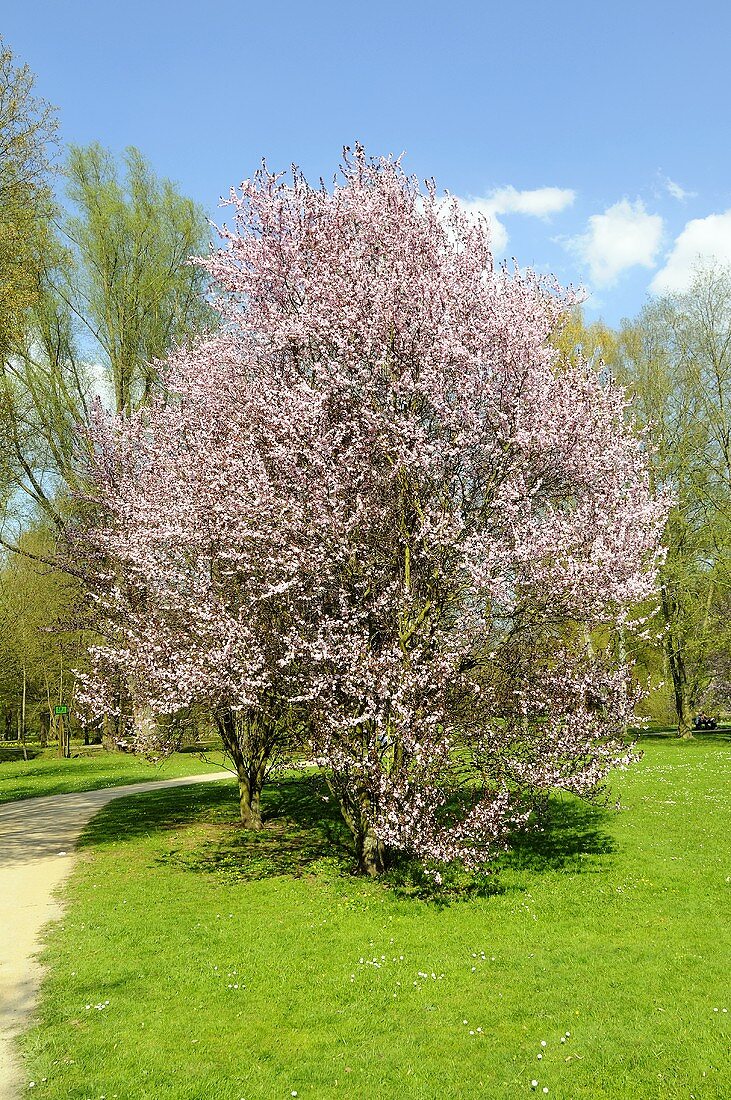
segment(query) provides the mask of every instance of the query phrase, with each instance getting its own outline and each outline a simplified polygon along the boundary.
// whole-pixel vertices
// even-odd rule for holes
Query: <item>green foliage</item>
[[[308,775],[274,782],[265,800],[271,823],[261,840],[235,827],[236,808],[227,784],[152,793],[113,803],[91,823],[83,837],[81,861],[67,892],[70,905],[63,925],[52,934],[39,1025],[26,1037],[27,1077],[38,1096],[52,1100],[103,1095],[168,1100],[269,1100],[273,1097],[455,1098],[480,1094],[499,1100],[531,1095],[531,1079],[564,1100],[716,1098],[730,1093],[731,1004],[727,999],[731,935],[727,918],[731,840],[728,829],[730,743],[724,734],[687,743],[655,735],[645,739],[645,760],[614,782],[625,808],[617,814],[568,799],[553,801],[541,835],[518,843],[480,889],[451,886],[445,896],[407,876],[375,883],[348,876],[353,856],[340,845],[336,816]]]
[[[632,410],[640,427],[648,429],[653,480],[672,491],[675,501],[665,531],[667,558],[661,573],[661,611],[668,676],[673,685],[679,730],[687,734],[693,714],[712,687],[715,657],[729,642],[729,618],[721,608],[728,602],[731,567],[731,272],[715,268],[700,270],[689,292],[648,304],[636,323],[625,325],[620,337],[619,372],[633,398]]]
[[[0,545],[26,562],[0,561],[0,734],[8,735],[9,723],[44,727],[70,667],[80,663],[82,634],[71,623],[78,592],[70,578],[53,569],[85,475],[78,426],[88,423],[92,400],[99,393],[119,411],[129,411],[147,399],[157,380],[156,362],[178,344],[209,326],[212,314],[203,297],[204,275],[188,259],[207,250],[208,228],[204,213],[169,181],[158,179],[137,149],[126,150],[122,173],[110,154],[98,145],[70,150],[66,172],[69,198],[76,211],[61,221],[62,237],[51,230],[52,198],[48,180],[48,145],[55,131],[52,111],[32,96],[33,77],[27,67],[18,68],[0,40]]]
[[[158,179],[138,149],[128,148],[123,155],[124,173],[121,177],[113,155],[96,143],[87,147],[71,146],[66,168],[67,194],[78,213],[65,220],[63,228],[70,245],[70,262],[65,271],[66,280],[57,287],[97,353],[102,355],[117,411],[128,411],[147,400],[157,380],[157,364],[171,349],[212,325],[212,314],[204,299],[205,282],[202,270],[188,261],[206,252],[209,236],[204,211],[181,194],[170,180]]]
[[[586,324],[581,307],[576,307],[561,319],[560,326],[552,337],[552,343],[559,351],[564,360],[573,361],[578,355],[588,360],[597,359],[612,367],[616,358],[617,346],[617,334],[602,321]]]
[[[209,236],[205,213],[166,179],[158,179],[137,149],[126,150],[122,174],[110,152],[96,145],[70,149],[66,170],[68,198],[75,211],[60,220],[61,237],[52,236],[47,223],[37,265],[33,268],[34,292],[24,302],[22,319],[0,350],[0,431],[4,444],[0,466],[0,488],[7,509],[16,512],[17,528],[25,526],[29,514],[41,515],[61,533],[79,483],[79,446],[77,426],[88,421],[92,399],[99,394],[118,411],[128,412],[147,400],[157,381],[157,364],[172,348],[211,326],[212,313],[204,298],[205,282],[201,269],[187,261],[207,250]]]
[[[55,137],[56,123],[53,109],[33,94],[35,78],[28,66],[17,64],[11,50],[0,37],[0,354],[4,354],[24,325],[27,312],[37,300],[39,274],[44,246],[49,234],[49,221],[53,205],[48,180],[50,152]]]
[[[89,635],[73,627],[74,610],[79,598],[79,588],[74,579],[40,560],[53,553],[53,536],[37,527],[24,533],[19,544],[20,553],[7,555],[0,562],[0,714],[2,718],[0,736],[8,737],[17,728],[23,740],[30,733],[46,737],[54,727],[54,705],[73,702],[75,678],[73,670],[83,666]]]

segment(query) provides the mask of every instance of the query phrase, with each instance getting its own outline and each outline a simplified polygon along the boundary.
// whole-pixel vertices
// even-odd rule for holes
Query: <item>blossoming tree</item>
[[[97,428],[95,473],[99,496],[111,516],[99,543],[118,570],[108,600],[123,598],[133,644],[107,646],[98,663],[125,661],[158,714],[172,708],[179,685],[248,720],[273,717],[268,699],[304,713],[307,738],[353,832],[360,870],[376,875],[396,849],[434,860],[480,865],[504,844],[508,829],[527,820],[533,798],[558,787],[586,795],[596,790],[610,768],[632,758],[621,734],[634,705],[628,670],[586,644],[592,630],[625,621],[630,606],[650,593],[665,503],[649,492],[642,449],[625,427],[623,394],[592,365],[563,363],[548,340],[572,299],[530,275],[494,269],[487,227],[405,176],[398,161],[368,159],[358,147],[333,190],[311,188],[296,169],[289,181],[263,170],[231,195],[235,229],[224,231],[225,246],[204,261],[217,287],[227,335],[171,362],[167,380],[175,398],[130,421]],[[131,616],[129,590],[144,591],[143,611]]]
[[[92,581],[94,621],[105,640],[92,649],[92,675],[83,678],[80,694],[90,718],[123,711],[138,750],[157,756],[173,748],[169,720],[193,704],[207,708],[216,720],[224,747],[238,773],[242,823],[261,828],[260,796],[265,777],[291,745],[300,719],[295,699],[291,605],[298,567],[296,532],[307,528],[298,503],[307,499],[301,485],[297,488],[297,443],[292,431],[300,418],[295,393],[283,391],[280,405],[253,379],[240,376],[240,349],[234,340],[223,338],[205,343],[203,354],[180,355],[168,365],[168,378],[178,396],[158,399],[126,419],[97,410],[91,427],[92,456],[89,519],[78,535],[75,549]]]

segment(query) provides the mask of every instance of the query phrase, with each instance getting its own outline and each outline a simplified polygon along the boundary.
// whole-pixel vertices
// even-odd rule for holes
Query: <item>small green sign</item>
[[[58,705],[54,707],[54,714],[58,716],[63,715],[68,715],[68,705]]]

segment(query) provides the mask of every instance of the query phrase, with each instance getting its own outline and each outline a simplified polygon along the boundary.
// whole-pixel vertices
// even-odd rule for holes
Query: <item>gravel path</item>
[[[40,947],[40,934],[45,924],[61,917],[61,907],[55,896],[58,887],[69,875],[73,865],[75,844],[83,828],[94,814],[111,800],[127,795],[173,786],[231,778],[231,772],[217,772],[168,780],[149,782],[85,792],[28,799],[0,805],[0,1100],[14,1100],[23,1091],[21,1068],[15,1053],[15,1039],[27,1027],[34,1007],[43,971],[35,957]]]

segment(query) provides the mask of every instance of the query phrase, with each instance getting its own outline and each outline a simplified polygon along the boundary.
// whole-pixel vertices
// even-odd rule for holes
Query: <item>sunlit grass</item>
[[[206,761],[190,752],[173,754],[159,766],[129,754],[118,752],[107,752],[96,746],[82,747],[74,746],[72,759],[59,758],[54,748],[44,750],[32,745],[27,748],[29,760],[24,760],[21,747],[17,744],[0,742],[0,803],[39,796],[67,793],[202,773],[220,768],[222,757],[220,753],[206,753]]]
[[[258,836],[237,828],[234,784],[151,792],[113,803],[87,828],[63,926],[52,935],[40,1023],[25,1041],[33,1095],[51,1098],[273,1100],[278,1097],[431,1098],[551,1096],[565,1099],[731,1097],[731,744],[710,736],[687,743],[648,737],[643,762],[614,779],[613,797],[621,796],[621,811],[586,807],[572,799],[554,800],[542,834],[519,841],[488,880],[460,880],[445,894],[435,893],[413,869],[403,868],[381,884],[354,879],[347,839],[324,787],[312,776],[285,777],[271,787],[267,798],[268,828]]]

